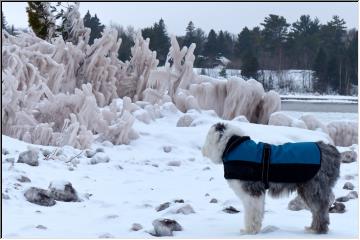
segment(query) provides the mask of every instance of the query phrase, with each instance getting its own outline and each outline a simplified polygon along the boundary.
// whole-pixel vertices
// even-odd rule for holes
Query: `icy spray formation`
[[[31,143],[60,146],[69,145],[79,148],[88,148],[95,139],[108,140],[115,144],[125,144],[139,136],[132,128],[135,119],[148,123],[161,115],[160,111],[162,104],[172,102],[182,113],[193,108],[198,111],[212,109],[220,116],[226,119],[231,119],[243,114],[250,122],[267,124],[270,114],[280,109],[280,97],[275,91],[265,92],[261,84],[253,80],[246,81],[240,78],[232,78],[227,81],[210,78],[195,74],[193,70],[195,43],[181,49],[175,37],[171,37],[171,45],[165,67],[157,68],[156,52],[149,50],[150,39],[144,40],[139,33],[131,50],[132,57],[129,61],[123,62],[119,60],[117,55],[121,42],[114,29],[105,29],[101,38],[95,40],[93,46],[88,44],[90,30],[85,28],[79,12],[79,5],[75,4],[66,12],[67,20],[64,25],[67,33],[66,41],[61,37],[53,38],[46,42],[31,33],[21,33],[16,36],[12,36],[3,31],[2,36],[2,133]]]

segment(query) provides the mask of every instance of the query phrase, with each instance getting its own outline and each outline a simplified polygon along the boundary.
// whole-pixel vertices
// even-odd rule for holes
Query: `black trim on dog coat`
[[[256,143],[247,136],[242,137],[238,136],[232,136],[228,142],[224,151],[222,158],[224,166],[224,177],[227,179],[237,179],[249,181],[262,181],[268,190],[269,182],[298,183],[307,181],[314,177],[319,170],[321,165],[321,152],[317,144],[313,142],[287,143],[282,145],[272,145],[260,142]]]

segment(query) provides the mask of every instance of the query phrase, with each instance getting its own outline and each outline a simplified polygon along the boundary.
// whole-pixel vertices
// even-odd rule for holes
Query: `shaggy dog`
[[[317,233],[327,233],[329,222],[329,209],[330,197],[332,193],[332,188],[335,184],[339,176],[340,160],[340,154],[334,146],[320,142],[316,142],[317,149],[321,163],[310,179],[304,182],[277,182],[269,180],[269,182],[234,179],[225,176],[230,186],[238,197],[242,200],[244,206],[245,216],[245,229],[240,231],[245,234],[256,234],[261,230],[262,222],[264,215],[265,193],[267,189],[271,197],[278,197],[284,194],[288,194],[296,190],[299,195],[308,206],[312,214],[312,222],[310,227],[306,227],[306,230]],[[245,136],[241,129],[222,123],[217,123],[210,128],[202,150],[203,155],[211,159],[214,163],[219,164],[223,163],[224,159],[224,151],[228,150],[229,141],[234,137],[241,137]],[[307,152],[301,152],[304,159],[308,157]]]

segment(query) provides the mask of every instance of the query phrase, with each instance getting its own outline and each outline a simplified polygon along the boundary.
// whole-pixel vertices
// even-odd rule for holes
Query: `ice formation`
[[[149,50],[150,39],[143,39],[139,32],[135,39],[135,44],[131,50],[131,60],[123,62],[116,57],[121,43],[115,30],[105,29],[101,38],[95,40],[93,46],[88,44],[90,29],[85,28],[79,12],[79,5],[75,4],[65,12],[66,20],[64,24],[66,35],[65,40],[61,36],[44,41],[31,33],[21,33],[16,36],[12,36],[3,31],[2,36],[2,133],[31,143],[60,146],[69,145],[79,148],[88,148],[95,139],[110,141],[114,144],[128,143],[139,136],[132,128],[135,118],[147,124],[156,118],[161,117],[161,109],[175,112],[179,110],[183,112],[191,111],[214,110],[218,116],[228,120],[242,115],[251,122],[267,124],[271,113],[280,110],[280,97],[276,92],[272,91],[266,93],[260,83],[254,80],[245,81],[241,78],[233,78],[220,80],[195,74],[193,70],[195,43],[181,49],[174,35],[171,39],[171,45],[165,66],[161,68],[157,68],[156,52]]]
[[[326,125],[310,114],[304,115],[297,119],[291,117],[282,112],[276,112],[270,115],[269,125],[287,126],[294,127],[303,128],[311,130],[321,131],[329,135],[333,141],[336,146],[350,146],[354,144],[358,144],[358,126],[357,122],[353,121],[335,121],[331,122]]]

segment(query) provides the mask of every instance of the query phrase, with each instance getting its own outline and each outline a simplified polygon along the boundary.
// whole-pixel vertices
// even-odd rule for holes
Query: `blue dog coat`
[[[282,145],[272,145],[260,142],[256,143],[248,137],[232,136],[227,144],[222,157],[224,165],[224,177],[227,179],[237,179],[249,181],[261,181],[265,184],[265,188],[268,188],[268,182],[281,182],[294,183],[305,182],[313,178],[320,168],[321,164],[321,152],[317,144],[313,142],[287,143]]]

